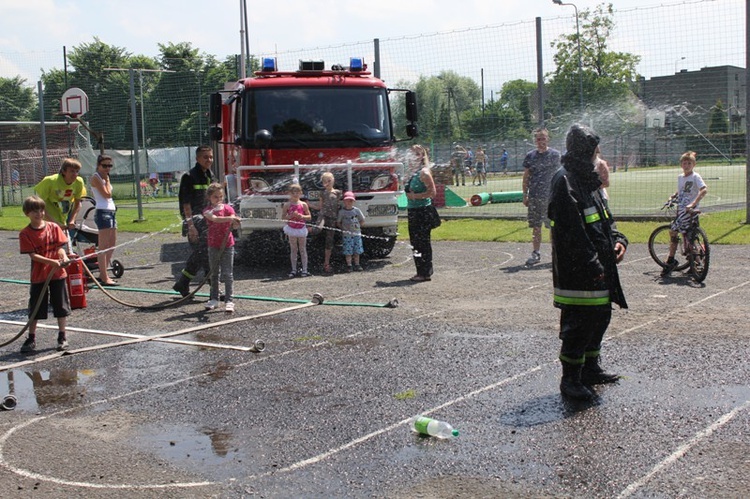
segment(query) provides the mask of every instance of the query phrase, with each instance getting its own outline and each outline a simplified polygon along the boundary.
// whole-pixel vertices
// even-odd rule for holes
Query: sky
[[[157,56],[159,43],[188,41],[203,52],[220,58],[240,51],[240,0],[214,0],[206,2],[167,0],[0,0],[0,77],[20,75],[30,83],[37,81],[40,67],[49,68],[49,63],[38,54],[51,54],[61,61],[63,45],[69,49],[82,43],[90,43],[96,37],[108,44],[124,48],[130,53]],[[250,49],[251,53],[269,53],[294,49],[319,47],[393,37],[450,31],[524,21],[532,21],[536,18],[573,18],[574,7],[556,5],[550,0],[381,0],[377,2],[365,2],[361,0],[288,0],[261,3],[247,0]],[[694,3],[694,0],[610,0],[617,11],[665,4]],[[574,0],[577,9],[595,8],[601,0]],[[689,57],[672,55],[675,67],[689,64]],[[673,25],[674,20],[664,20],[663,27]],[[739,0],[712,0],[716,3]],[[704,60],[694,64],[706,65]]]

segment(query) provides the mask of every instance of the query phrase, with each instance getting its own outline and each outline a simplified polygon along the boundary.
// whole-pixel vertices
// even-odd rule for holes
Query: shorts
[[[94,220],[97,227],[97,229],[117,229],[116,212],[112,210],[107,210],[97,209],[95,212],[95,216]]]
[[[485,163],[477,163],[476,166],[476,171],[479,173],[486,173]]]
[[[527,218],[529,227],[535,228],[543,225],[549,229],[549,221],[547,217],[548,201],[547,199],[543,199],[535,198],[530,196],[529,201]]]
[[[308,233],[308,230],[306,226],[304,226],[301,228],[294,228],[286,224],[283,228],[283,232],[289,237],[307,237]]]
[[[671,224],[670,229],[676,232],[684,233],[690,230],[694,223],[698,223],[697,222],[698,215],[694,213],[689,213],[686,211],[678,211],[677,215],[675,219]]]
[[[49,281],[49,286],[45,293],[35,317],[30,316],[45,284],[43,283],[32,283],[30,287],[29,314],[29,318],[33,320],[44,320],[48,318],[48,308],[51,303],[54,317],[58,318],[70,316],[71,312],[70,304],[67,286],[67,279],[58,279]]]
[[[347,255],[353,255],[355,254],[360,255],[364,253],[362,239],[361,235],[344,235],[342,238],[342,254]]]

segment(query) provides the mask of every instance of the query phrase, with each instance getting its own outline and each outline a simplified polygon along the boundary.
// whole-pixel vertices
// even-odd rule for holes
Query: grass
[[[444,221],[442,226],[432,232],[434,241],[476,241],[499,242],[531,242],[531,232],[525,220],[487,219],[458,219]],[[145,204],[142,220],[138,222],[138,213],[136,208],[118,208],[117,217],[120,232],[150,233],[160,231],[168,227],[167,233],[180,233],[181,229],[180,218],[176,209],[152,208]],[[750,245],[750,224],[745,224],[745,210],[724,211],[701,215],[701,225],[708,233],[710,242],[714,244],[739,244]],[[664,222],[648,221],[624,221],[618,223],[618,227],[628,238],[631,243],[647,243],[649,235],[655,227]],[[28,224],[28,220],[23,214],[20,207],[14,206],[0,209],[0,230],[19,231]],[[406,219],[399,219],[399,233],[405,236],[408,232]],[[544,230],[543,235],[544,241],[549,241],[549,231]]]

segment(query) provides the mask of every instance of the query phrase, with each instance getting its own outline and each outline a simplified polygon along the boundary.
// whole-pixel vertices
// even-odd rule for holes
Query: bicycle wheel
[[[709,269],[710,251],[709,243],[706,233],[702,228],[697,227],[691,237],[690,246],[692,253],[690,259],[690,269],[694,279],[698,283],[703,282],[707,275]]]
[[[666,262],[668,258],[670,241],[670,225],[668,224],[657,227],[652,233],[649,238],[648,245],[649,252],[654,261],[663,268],[666,268]],[[674,270],[681,271],[689,267],[689,261],[679,262],[679,265]],[[680,247],[678,243],[678,249]]]

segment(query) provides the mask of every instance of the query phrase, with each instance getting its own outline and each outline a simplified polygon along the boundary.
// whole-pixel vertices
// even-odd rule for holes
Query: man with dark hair
[[[554,306],[561,309],[560,328],[561,349],[559,357],[563,371],[560,389],[562,394],[573,399],[591,400],[596,394],[589,386],[617,382],[618,376],[604,372],[599,363],[602,340],[611,318],[611,303],[616,303],[622,308],[627,308],[616,265],[624,258],[628,242],[624,235],[618,232],[610,212],[600,193],[601,180],[594,168],[599,138],[593,131],[583,125],[572,125],[566,137],[566,152],[562,158],[563,167],[552,178],[548,215],[551,222]]]
[[[189,286],[190,282],[201,268],[208,274],[210,269],[209,265],[207,245],[207,226],[202,214],[206,201],[206,190],[213,181],[213,176],[211,169],[213,162],[213,149],[209,146],[203,145],[196,148],[196,164],[189,172],[183,175],[181,179],[178,197],[181,215],[183,219],[183,235],[187,235],[192,251],[173,289],[178,292],[184,297],[190,293]]]

